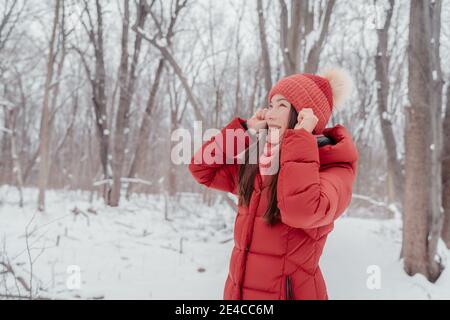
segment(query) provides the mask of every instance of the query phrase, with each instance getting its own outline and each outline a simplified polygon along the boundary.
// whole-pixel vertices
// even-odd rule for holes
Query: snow
[[[125,183],[128,182],[138,183],[148,185],[150,186],[154,184],[150,181],[145,180],[137,178],[130,178],[122,177],[121,180],[121,182]]]
[[[1,98],[0,99],[0,106],[3,106],[7,108],[8,110],[12,110],[15,106],[16,105],[12,102],[8,100]]]
[[[378,90],[382,89],[381,88],[381,83],[379,81],[375,81],[375,85]]]
[[[168,46],[168,42],[166,37],[162,37],[157,39],[156,38],[156,42],[158,46],[162,47],[166,47]]]
[[[4,127],[0,127],[0,131],[3,132],[5,132],[7,134],[12,134],[12,130],[9,129]]]
[[[407,276],[403,270],[403,265],[399,257],[401,242],[400,223],[392,220],[381,221],[353,218],[345,218],[337,221],[335,229],[328,238],[322,261],[322,268],[331,298],[338,299],[448,299],[450,295],[450,272],[446,269],[435,285],[428,282],[424,276],[418,274],[412,277]],[[370,279],[368,269],[374,266],[380,270],[380,289],[369,289],[365,283]],[[443,252],[448,254],[448,249]],[[440,242],[440,247],[444,246]]]
[[[24,189],[24,208],[18,207],[18,192],[14,187],[4,186],[0,189],[0,257],[8,257],[17,274],[29,280],[29,261],[26,246],[25,231],[27,224],[32,258],[37,260],[33,264],[34,288],[41,287],[39,291],[40,296],[55,298],[132,299],[221,299],[233,242],[232,238],[235,213],[228,205],[218,200],[209,207],[203,204],[200,195],[185,193],[177,195],[175,199],[169,199],[167,195],[134,196],[129,201],[122,199],[119,208],[106,207],[100,198],[89,202],[89,193],[78,191],[47,191],[47,212],[41,213],[36,211],[37,189]],[[335,223],[335,228],[329,237],[320,263],[327,285],[330,299],[442,299],[450,297],[450,272],[446,269],[435,284],[428,283],[422,275],[410,277],[404,273],[399,255],[401,239],[400,220],[382,220],[366,219],[344,216]],[[445,260],[449,251],[440,243],[438,252]],[[8,281],[10,292],[16,292],[11,277]],[[4,293],[4,285],[0,279],[0,294]]]
[[[433,70],[432,73],[432,77],[434,81],[437,81],[438,77],[438,74],[436,70]]]

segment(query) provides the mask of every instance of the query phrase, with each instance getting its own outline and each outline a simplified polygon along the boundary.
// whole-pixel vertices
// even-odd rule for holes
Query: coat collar
[[[325,165],[333,163],[349,163],[355,166],[359,156],[356,146],[349,131],[345,127],[340,124],[338,124],[333,127],[327,128],[323,130],[323,135],[327,136],[335,141],[335,145],[326,145],[319,148],[319,156],[321,165]]]

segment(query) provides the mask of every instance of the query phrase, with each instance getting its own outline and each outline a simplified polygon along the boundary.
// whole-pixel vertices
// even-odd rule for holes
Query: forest
[[[337,223],[324,252],[323,267],[331,298],[346,299],[450,298],[450,272],[446,266],[450,248],[450,60],[450,0],[385,0],[363,1],[339,0],[113,0],[0,0],[0,299],[66,298],[71,299],[188,299],[221,298],[233,236],[236,199],[231,194],[200,187],[191,176],[186,163],[173,162],[170,155],[177,143],[173,133],[181,129],[192,134],[223,128],[235,116],[248,119],[260,108],[267,107],[268,92],[280,78],[297,73],[319,73],[330,65],[345,68],[353,78],[354,90],[343,108],[332,115],[328,125],[343,124],[352,135],[359,152],[358,174],[349,208]],[[198,149],[192,144],[189,155]]]

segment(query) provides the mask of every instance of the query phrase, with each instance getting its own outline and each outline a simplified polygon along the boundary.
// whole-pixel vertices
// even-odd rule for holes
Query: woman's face
[[[291,105],[284,96],[280,94],[277,94],[272,97],[269,109],[266,114],[266,119],[269,130],[269,132],[274,129],[278,129],[280,137],[288,127]]]

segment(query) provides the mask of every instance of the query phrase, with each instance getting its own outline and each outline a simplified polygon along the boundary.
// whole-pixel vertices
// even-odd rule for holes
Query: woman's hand
[[[265,118],[268,110],[267,108],[261,108],[256,111],[256,112],[251,118],[247,120],[247,125],[248,129],[252,129],[257,132],[261,129],[266,128],[267,126],[267,122]]]
[[[311,108],[304,108],[299,111],[298,115],[297,120],[298,121],[294,129],[298,129],[303,128],[307,131],[311,133],[312,133],[318,122],[318,119]]]

